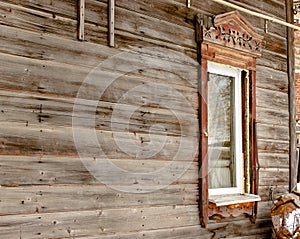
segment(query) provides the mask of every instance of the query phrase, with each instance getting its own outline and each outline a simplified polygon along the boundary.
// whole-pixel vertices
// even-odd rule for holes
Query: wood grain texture
[[[146,146],[143,151],[143,147],[152,142],[149,134],[132,133],[128,132],[119,133],[110,131],[97,130],[89,128],[76,129],[76,132],[82,131],[82,138],[74,138],[72,128],[54,127],[48,127],[36,125],[28,125],[25,123],[3,123],[1,129],[0,137],[2,138],[1,146],[2,154],[18,154],[22,151],[24,155],[39,154],[52,155],[77,155],[77,152],[82,151],[85,155],[95,157],[104,153],[108,158],[135,158],[134,154],[128,153],[136,148],[135,144],[140,145],[139,158],[149,157],[149,152]],[[166,136],[155,134],[151,135],[153,142],[160,148],[153,156],[153,158],[170,159],[176,156],[180,145],[181,155],[185,152],[187,156],[183,156],[181,160],[190,160],[189,156],[197,150],[196,137]],[[83,137],[88,137],[94,135],[98,142],[89,141],[85,141]],[[129,146],[126,151],[119,148],[117,143]],[[76,149],[74,142],[78,142]],[[116,143],[115,137],[119,137]]]
[[[213,238],[221,238],[223,237],[234,238],[238,237],[243,238],[247,238],[247,236],[252,236],[263,235],[263,238],[270,238],[271,230],[270,225],[271,227],[271,223],[270,219],[258,219],[255,224],[253,224],[249,225],[249,219],[244,219],[240,218],[231,222],[222,222],[209,225],[208,229],[209,231],[213,231],[215,233]],[[246,232],[245,227],[247,227],[247,231]],[[269,237],[266,236],[268,235]]]
[[[184,27],[136,13],[137,14],[131,14],[131,12],[125,9],[115,9],[118,13],[116,16],[116,30],[126,31],[135,35],[139,34],[152,39],[158,39],[163,42],[170,42],[174,44],[178,44],[189,47],[195,47],[195,43],[193,39],[193,30],[189,28]],[[76,21],[65,16],[60,16],[38,10],[34,10],[15,5],[8,3],[0,3],[0,12],[6,17],[1,19],[2,24],[12,26],[18,23],[20,28],[34,31],[42,33],[49,33],[62,36],[65,35],[65,37],[74,39],[77,35],[73,33],[77,28]],[[108,31],[103,29],[106,25],[107,13],[107,3],[96,2],[91,7],[87,1],[86,16],[86,21],[89,23],[90,31],[87,25],[86,34],[86,39],[94,41],[98,43],[104,43],[106,42],[104,34]],[[99,33],[97,38],[92,36],[99,31],[102,26],[102,41]],[[33,19],[40,24],[33,26],[31,26],[29,19]],[[178,36],[178,32],[182,32],[182,34]],[[152,21],[151,25],[146,23]],[[12,10],[15,14],[10,14]],[[91,10],[93,12],[89,14]]]
[[[284,110],[276,109],[272,109],[261,107],[257,107],[257,122],[259,123],[273,125],[288,126],[289,122],[288,124],[289,113],[286,109]]]
[[[269,51],[264,49],[262,52],[262,57],[257,59],[257,65],[259,66],[263,66],[267,68],[271,68],[276,70],[280,70],[284,72],[286,71],[287,67],[287,62],[286,57],[287,56],[278,54],[275,52]]]
[[[259,88],[257,86],[257,106],[276,110],[281,109],[286,111],[288,104],[288,96],[286,93],[277,91],[270,90]]]
[[[280,196],[289,192],[289,185],[269,185],[267,186],[260,186],[259,189],[259,193],[263,202],[272,201],[267,204],[265,204],[266,206],[266,208],[262,209],[265,214],[266,217],[269,217],[270,213],[270,207],[269,206],[273,205],[276,199],[280,197]]]
[[[174,62],[170,59],[157,59],[145,56],[147,60],[146,64],[138,63],[138,59],[122,59],[122,54],[114,58],[104,62],[107,68],[96,68],[94,78],[92,84],[84,84],[85,80],[94,67],[76,67],[72,65],[49,61],[41,61],[34,59],[29,59],[4,54],[0,62],[3,74],[0,80],[0,88],[5,89],[24,91],[32,91],[43,94],[58,95],[68,98],[76,98],[79,89],[84,87],[84,92],[82,91],[80,97],[92,100],[98,100],[101,92],[105,90],[105,84],[101,84],[101,81],[108,82],[110,79],[112,83],[107,90],[120,91],[113,94],[107,93],[102,95],[102,99],[108,101],[109,96],[111,101],[120,99],[123,94],[139,85],[155,83],[164,85],[167,79],[173,89],[183,94],[185,98],[190,99],[192,105],[196,103],[197,99],[197,94],[195,82],[196,80],[196,65],[184,65]],[[119,70],[112,64],[117,60],[120,66]],[[158,88],[156,92],[150,91],[153,97],[162,89]],[[138,53],[130,52],[128,56],[138,56]],[[169,92],[160,92],[168,98],[173,96],[166,94]],[[137,103],[136,99],[127,99],[130,101]],[[56,87],[57,82],[60,82],[61,87]],[[95,87],[99,90],[94,92]],[[149,76],[149,71],[153,77]],[[142,89],[137,87],[136,90]],[[123,56],[127,56],[125,52]],[[161,73],[165,73],[163,77]],[[64,74],[64,78],[60,77]],[[138,97],[134,95],[130,97]]]
[[[208,231],[204,229],[199,226],[188,226],[190,227],[185,227],[173,228],[172,230],[168,229],[147,230],[147,231],[134,232],[121,234],[103,235],[99,235],[83,237],[77,237],[80,239],[120,239],[118,238],[126,239],[130,239],[134,238],[139,239],[145,238],[154,239],[160,238],[175,239],[193,239],[197,238],[206,239],[211,239],[213,233]]]
[[[259,153],[258,155],[259,159],[259,163],[260,167],[265,168],[277,168],[279,164],[280,166],[281,164],[281,168],[288,168],[289,164],[289,158],[287,154],[269,153]]]
[[[285,126],[267,125],[261,124],[257,124],[257,130],[258,132],[257,137],[262,140],[262,139],[273,140],[271,139],[282,141],[288,141],[289,139],[289,134],[288,136],[289,128]]]
[[[232,0],[230,2],[236,3],[241,6],[245,6],[246,5],[249,9],[254,10],[258,12],[263,12],[262,8],[263,9],[268,9],[268,15],[278,17],[282,19],[285,19],[285,14],[284,9],[285,11],[285,6],[282,2],[278,1],[252,1],[251,3],[245,0],[240,1]]]
[[[182,132],[192,136],[190,145],[183,148],[187,153],[193,148],[192,141],[197,141],[198,123],[194,124],[191,118],[199,114],[197,66],[193,63],[197,58],[197,48],[194,30],[194,16],[200,12],[211,16],[234,10],[211,1],[193,1],[190,9],[180,0],[120,0],[116,1],[116,49],[107,47],[107,0],[86,0],[85,42],[77,42],[77,2],[72,0],[0,0],[0,124],[0,228],[0,238],[7,239],[17,238],[28,239],[60,238],[97,239],[137,238],[208,239],[216,238],[255,239],[270,238],[271,223],[268,212],[271,205],[270,191],[274,198],[287,190],[288,183],[289,125],[286,28],[274,23],[269,23],[269,33],[264,32],[264,20],[245,14],[245,17],[264,38],[262,57],[257,59],[257,107],[258,137],[258,160],[260,167],[259,193],[263,201],[259,204],[257,224],[251,224],[247,218],[233,218],[211,221],[207,229],[200,228],[198,204],[199,196],[198,184],[199,176],[199,166],[196,157],[182,157],[181,162],[193,161],[185,173],[166,188],[147,194],[131,194],[116,191],[100,183],[88,171],[78,157],[72,133],[73,106],[79,89],[89,72],[101,63],[106,62],[99,77],[102,83],[107,77],[122,74],[98,100],[101,84],[87,84],[80,97],[89,100],[80,106],[87,118],[95,115],[95,127],[101,147],[114,164],[131,172],[150,172],[161,168],[171,161],[178,149]],[[121,99],[123,107],[116,119],[116,131],[123,132],[125,127],[134,142],[141,146],[150,143],[149,129],[152,125],[161,124],[167,132],[167,140],[162,150],[150,159],[144,150],[137,158],[119,149],[115,143],[111,125],[112,114]],[[282,19],[286,19],[285,4],[282,0],[231,1],[235,4]],[[191,104],[187,107],[165,92],[165,88],[148,88],[148,93],[138,89],[130,98],[122,98],[131,88],[152,83],[166,85],[180,93]],[[168,107],[145,104],[145,98],[153,101],[158,98],[165,102],[172,102]],[[108,60],[129,50],[134,51],[133,57],[120,58],[109,64]],[[157,143],[162,142],[165,132],[161,128],[154,133]],[[95,147],[86,142],[85,147],[92,154],[97,154]],[[128,127],[126,122],[129,110],[135,107],[136,111],[131,115]],[[120,139],[124,144],[128,144],[125,132]],[[140,63],[146,56],[148,60],[146,66]],[[127,72],[130,67],[136,65],[140,68]],[[180,124],[177,115],[186,120]],[[95,102],[99,103],[95,110],[92,106]],[[124,68],[124,61],[129,65]]]
[[[193,16],[197,13],[196,9],[188,11],[184,4],[179,5],[172,0],[170,3],[163,3],[160,1],[156,1],[145,7],[140,7],[138,11],[135,7],[127,7],[130,6],[134,6],[133,4],[125,5],[126,3],[120,2],[120,7],[117,7],[118,14],[116,16],[116,34],[122,36],[128,36],[128,33],[132,34],[131,37],[141,39],[141,37],[156,40],[154,39],[160,40],[160,44],[164,44],[169,42],[177,44],[180,40],[181,46],[187,46],[190,48],[196,48],[193,36],[182,38],[180,37],[186,35],[193,34]],[[87,40],[91,40],[98,43],[106,43],[105,31],[107,16],[107,3],[98,1],[87,1],[86,17],[87,19]],[[47,4],[38,2],[29,4],[27,3],[20,3],[20,1],[9,1],[23,5],[26,8],[19,7],[18,11],[22,9],[26,11],[27,7],[31,7],[37,11],[35,15],[43,14],[42,9],[44,7],[49,9],[50,13],[48,17],[52,20],[51,12],[55,16],[54,20],[58,21],[56,18],[60,18],[60,21],[66,21],[71,23],[76,16],[74,12],[74,3],[71,9],[68,3],[63,4],[55,1],[50,8],[49,8]],[[266,48],[270,50],[275,48],[277,53],[279,48],[281,48],[280,52],[284,52],[286,47],[282,46],[283,39],[277,39],[275,34],[272,36],[266,36],[266,38],[272,39],[273,42],[277,41],[277,44],[268,45],[269,40],[266,40]],[[184,29],[182,22],[170,20],[169,14],[171,10],[176,10],[176,17],[170,19],[185,18],[188,24]],[[203,3],[198,8],[203,10],[209,7],[222,10],[224,11],[224,6],[217,4],[218,7]],[[51,30],[47,24],[40,26],[44,31],[58,35],[52,28]],[[264,23],[258,19],[248,15],[254,23],[256,21],[260,28],[264,28]],[[280,31],[278,28],[273,32],[277,34],[281,32],[285,35],[284,28],[280,27]],[[154,8],[160,10],[157,14],[153,15],[151,13]],[[154,28],[152,29],[146,22],[151,21]],[[8,3],[7,8],[12,8],[15,6]],[[71,37],[71,33],[67,33],[65,37]],[[170,9],[170,4],[175,4],[175,8],[171,5],[173,9]],[[25,24],[24,27],[26,29],[31,26]],[[102,37],[100,35],[94,33],[101,31]],[[20,16],[20,18],[26,19],[26,16]],[[131,13],[131,17],[128,17],[127,13]],[[70,9],[69,13],[64,9]],[[149,13],[145,14],[145,13],[149,9]],[[7,12],[5,16],[10,16]],[[172,34],[177,34],[177,36],[172,36]],[[38,27],[34,30],[39,31]],[[139,21],[138,25],[134,24]],[[181,31],[181,35],[177,33]],[[188,41],[188,39],[192,39],[192,41]],[[55,21],[51,24],[56,24]],[[133,19],[132,23],[130,19]]]
[[[260,178],[260,186],[273,185],[284,185],[288,184],[289,180],[289,169],[287,168],[262,168],[259,170]]]
[[[79,211],[109,209],[136,208],[145,205],[151,206],[174,205],[192,205],[196,204],[198,191],[196,184],[178,185],[171,185],[164,189],[148,194],[137,194],[133,197],[131,193],[118,192],[103,185],[94,185],[90,186],[86,185],[71,185],[49,186],[34,186],[6,187],[2,186],[0,190],[1,191],[0,198],[1,202],[0,205],[6,205],[1,210],[0,215],[28,214],[41,213],[69,212],[75,209]]]
[[[290,149],[289,153],[290,159],[290,166],[289,175],[290,179],[289,183],[290,187],[290,191],[297,187],[298,179],[297,180],[299,172],[297,171],[299,160],[297,157],[296,152],[297,148],[296,125],[296,90],[295,67],[295,61],[294,38],[294,30],[290,28],[287,28],[287,44],[288,74],[289,98],[289,110],[290,114],[289,121],[289,127]],[[293,0],[286,0],[286,21],[290,23],[294,23],[293,4]]]
[[[172,227],[195,226],[199,224],[197,213],[197,206],[164,206],[160,207],[148,207],[115,209],[111,210],[107,209],[102,209],[90,211],[75,211],[71,212],[34,214],[10,216],[1,216],[0,220],[1,230],[1,237],[6,239],[14,237],[20,237],[25,239],[46,238],[63,238],[88,235],[121,233],[135,231],[158,229],[164,228],[172,225]],[[163,220],[156,220],[161,214],[165,216]]]
[[[101,184],[87,169],[79,158],[73,157],[37,156],[1,156],[1,172],[0,170],[1,178],[0,185],[7,186],[46,185],[73,184],[78,185],[88,185]],[[133,159],[111,159],[111,162],[120,168],[130,173],[152,173],[168,165],[171,161],[156,160],[144,159],[146,160],[139,159],[138,161]],[[183,161],[177,172],[177,173],[181,172],[185,173],[179,178],[174,178],[174,184],[192,184],[196,182],[198,178],[198,165],[196,162],[192,163]],[[116,175],[107,175],[106,180],[110,180],[112,183],[121,179],[116,177]],[[151,181],[148,186],[154,185]],[[186,171],[183,170],[187,167]]]
[[[257,75],[256,73],[257,81],[257,87],[272,90],[281,92],[286,93],[288,92],[288,84],[287,80],[288,76],[287,76],[286,72],[275,70],[268,68],[257,66]]]
[[[283,154],[287,154],[289,151],[289,142],[285,141],[271,140],[262,139],[258,139],[257,144],[258,142],[258,153],[265,153],[278,154],[276,153]],[[276,166],[280,168],[282,166],[280,165]]]
[[[107,58],[120,52],[117,49],[115,50],[102,45],[90,43],[91,42],[82,42],[64,38],[60,36],[54,36],[47,34],[39,33],[2,25],[0,31],[0,37],[1,45],[0,51],[7,54],[45,61],[58,62],[73,65],[92,67],[97,65]]]
[[[152,125],[160,125],[161,127],[152,132],[154,133],[173,136],[179,136],[182,134],[197,135],[198,129],[193,123],[195,116],[192,114],[186,113],[172,109],[165,109],[161,107],[142,106],[136,106],[122,103],[111,103],[103,101],[96,102],[93,104],[83,103],[80,107],[84,113],[74,112],[73,108],[75,100],[62,98],[31,94],[0,91],[0,99],[2,103],[1,107],[0,121],[5,122],[16,122],[28,125],[37,125],[38,127],[49,126],[72,127],[74,117],[84,117],[87,119],[95,118],[94,126],[96,130],[115,131],[121,132],[125,130],[129,132],[142,133],[149,133]],[[128,110],[136,110],[129,115]],[[92,106],[97,104],[97,107]],[[114,121],[114,126],[111,125]],[[118,106],[118,112],[116,109]]]

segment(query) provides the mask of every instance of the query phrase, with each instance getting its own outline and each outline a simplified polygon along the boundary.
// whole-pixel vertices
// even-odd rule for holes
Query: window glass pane
[[[209,176],[209,188],[227,188],[236,186],[236,177],[234,157],[234,132],[233,128],[234,122],[233,123],[234,115],[234,78],[232,77],[209,73],[208,78],[208,152]]]

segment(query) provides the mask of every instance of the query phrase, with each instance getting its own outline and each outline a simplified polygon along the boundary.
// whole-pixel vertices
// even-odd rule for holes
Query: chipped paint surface
[[[276,238],[284,239],[287,238],[300,238],[300,203],[298,194],[286,194],[288,195],[281,196],[276,203],[272,208],[271,213],[272,218],[273,230],[276,235],[275,239]]]
[[[272,217],[272,221],[275,231],[281,232],[285,232],[288,231],[288,232],[292,237],[289,238],[299,238],[300,234],[300,229],[299,231],[300,223],[300,209],[296,209],[296,210],[289,213],[279,214]]]

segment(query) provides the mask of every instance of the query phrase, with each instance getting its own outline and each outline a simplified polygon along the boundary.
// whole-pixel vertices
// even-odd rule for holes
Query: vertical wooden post
[[[297,171],[298,167],[296,157],[296,108],[295,75],[295,63],[294,40],[294,31],[291,27],[287,27],[287,50],[288,72],[289,94],[289,128],[290,144],[289,148],[290,170],[290,178],[289,187],[290,191],[296,188],[297,182]],[[286,10],[287,22],[293,24],[294,20],[293,11],[293,0],[286,0]]]
[[[85,0],[79,0],[79,12],[78,16],[79,20],[78,29],[78,39],[82,41],[84,41],[84,30],[85,14]]]
[[[109,30],[109,37],[108,35],[109,41],[109,46],[114,47],[115,45],[115,34],[114,30],[115,20],[115,0],[109,0],[108,12]]]
[[[198,72],[198,97],[199,109],[198,113],[199,123],[199,155],[198,153],[199,161],[199,210],[200,222],[203,227],[207,227],[208,223],[208,153],[208,140],[207,131],[208,123],[207,100],[207,83],[208,79],[207,68],[207,59],[202,58],[202,44],[203,38],[202,34],[203,30],[203,20],[200,15],[195,15],[195,38],[197,45],[197,49],[198,53],[197,55],[197,59],[199,63]]]
[[[201,204],[200,212],[201,216],[200,220],[202,227],[207,227],[208,223],[208,165],[208,108],[207,104],[208,100],[208,86],[207,59],[202,58],[201,60],[200,83],[201,88],[199,116],[200,122],[200,151],[199,155],[200,159],[200,166],[201,166],[199,174],[200,178],[200,191],[201,189],[200,198],[200,206]]]

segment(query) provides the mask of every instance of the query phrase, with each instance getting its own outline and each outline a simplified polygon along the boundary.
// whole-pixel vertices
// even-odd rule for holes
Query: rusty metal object
[[[271,209],[272,224],[273,226],[272,231],[273,229],[273,234],[272,239],[289,239],[291,238],[300,239],[300,197],[299,199],[300,194],[294,192],[292,193],[286,194],[280,197],[275,204]]]

